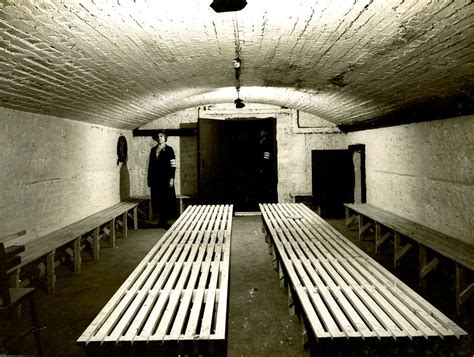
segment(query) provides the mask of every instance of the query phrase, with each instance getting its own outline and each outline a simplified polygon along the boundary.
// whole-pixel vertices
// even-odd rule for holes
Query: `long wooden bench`
[[[412,248],[418,246],[419,264],[419,281],[420,287],[426,287],[426,276],[441,263],[440,257],[447,258],[455,263],[456,311],[460,314],[462,304],[467,301],[474,291],[474,283],[465,283],[465,271],[473,272],[474,268],[474,246],[436,231],[395,214],[368,204],[352,203],[345,203],[346,221],[347,226],[358,220],[359,240],[363,239],[370,230],[374,231],[375,239],[375,254],[379,251],[381,244],[392,239],[394,251],[393,257],[395,268],[399,265],[400,259]],[[402,238],[409,239],[404,243]]]
[[[260,204],[262,218],[282,281],[289,286],[289,307],[296,305],[294,310],[302,317],[308,336],[306,348],[315,348],[329,341],[342,345],[345,340],[362,339],[366,341],[420,339],[425,340],[442,337],[467,335],[465,331],[458,326],[337,231],[303,204],[288,203],[290,204]]]
[[[116,354],[144,356],[149,355],[176,355],[180,354],[205,355],[226,355],[228,289],[230,262],[230,247],[233,207],[229,205],[193,205],[188,207],[173,225],[150,251],[78,339],[77,344],[85,348],[86,353],[104,355]]]
[[[128,200],[137,201],[140,203],[139,210],[142,210],[144,215],[146,215],[145,218],[150,221],[152,220],[152,207],[151,200],[150,196],[135,196],[137,197],[132,197]],[[176,196],[178,212],[180,216],[184,212],[185,208],[191,204],[196,201],[196,197],[187,195],[177,194]]]
[[[21,264],[9,270],[8,273],[11,277],[11,285],[14,287],[20,287],[20,278],[22,269],[34,263],[38,263],[41,271],[44,271],[48,293],[54,293],[56,280],[55,269],[57,265],[57,250],[64,247],[66,252],[74,262],[74,273],[80,273],[81,269],[81,242],[86,239],[90,241],[93,248],[93,253],[95,261],[99,259],[100,244],[100,239],[105,237],[108,238],[110,248],[115,246],[116,230],[116,226],[121,227],[122,236],[127,239],[128,233],[128,227],[127,222],[129,215],[135,221],[134,225],[136,228],[136,211],[138,203],[134,201],[128,202],[120,202],[99,212],[29,242],[25,242],[25,251],[20,254],[21,258]]]
[[[138,223],[140,219],[144,222],[148,220],[149,222],[152,218],[152,212],[151,201],[150,196],[134,196],[127,199],[124,201],[131,202],[135,202],[138,204],[136,210],[134,210],[134,229],[136,230],[138,227]]]

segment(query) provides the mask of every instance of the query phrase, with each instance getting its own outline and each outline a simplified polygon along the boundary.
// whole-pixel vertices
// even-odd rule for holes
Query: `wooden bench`
[[[0,232],[0,243],[3,243],[8,244],[6,243],[17,238],[23,236],[27,234],[27,232],[26,230],[22,230],[20,231],[11,233]]]
[[[11,245],[6,249],[4,243],[0,242],[0,352],[4,352],[8,351],[8,344],[13,342],[22,337],[28,333],[33,332],[35,338],[38,355],[43,356],[43,351],[41,337],[41,327],[37,315],[34,300],[34,288],[11,288],[9,285],[9,277],[7,273],[9,269],[18,265],[22,262],[19,254],[26,248],[22,245]],[[27,302],[31,322],[31,326],[25,326],[21,315],[22,307]],[[19,235],[24,235],[21,231]]]
[[[178,194],[176,195],[178,202],[178,206],[179,214],[182,214],[186,208],[189,204],[189,202],[192,202],[196,200],[196,197],[187,195]]]
[[[153,212],[152,211],[152,205],[151,201],[150,196],[135,196],[137,197],[132,197],[127,200],[131,201],[135,201],[139,202],[139,211],[143,212],[142,214],[146,220],[151,221]],[[186,208],[191,202],[196,201],[196,197],[187,195],[177,194],[176,196],[177,202],[178,214],[182,214]]]
[[[388,240],[392,240],[394,249],[393,259],[395,268],[399,265],[400,259],[412,248],[418,245],[419,261],[419,281],[420,287],[426,287],[426,276],[441,263],[440,256],[447,258],[455,263],[456,312],[460,314],[462,304],[467,301],[474,291],[474,283],[466,284],[465,279],[465,272],[474,270],[474,246],[436,231],[390,212],[368,204],[352,203],[345,203],[346,215],[346,226],[358,220],[359,240],[363,239],[369,231],[373,230],[375,237],[375,254],[379,251],[381,245]],[[404,243],[402,238],[409,239]]]
[[[137,208],[134,212],[134,229],[136,230],[138,227],[138,222],[141,217],[141,221],[152,221],[152,213],[151,200],[149,196],[135,196],[127,199],[124,201],[130,202],[134,202],[138,203]]]
[[[288,286],[290,312],[297,312],[302,319],[307,333],[306,348],[315,348],[328,342],[341,346],[347,341],[357,339],[367,341],[420,339],[425,340],[442,337],[467,335],[465,331],[460,328],[439,311],[356,246],[303,204],[287,203],[289,204],[260,204],[262,217],[267,236],[282,283]]]
[[[11,277],[11,285],[14,287],[20,287],[20,276],[23,268],[39,261],[39,267],[46,277],[46,285],[48,293],[54,293],[56,280],[55,269],[57,265],[57,250],[60,248],[66,248],[66,252],[74,262],[74,273],[80,273],[81,269],[81,243],[83,239],[90,240],[93,250],[94,261],[99,259],[100,243],[100,238],[107,237],[109,242],[109,247],[115,247],[115,240],[116,236],[115,231],[117,226],[121,227],[122,236],[127,239],[128,231],[127,222],[129,215],[134,221],[136,227],[136,211],[138,203],[133,201],[129,202],[120,202],[110,207],[88,217],[29,242],[25,242],[25,251],[20,254],[21,258],[21,264],[9,270],[8,273]]]
[[[226,355],[227,316],[230,252],[233,207],[229,205],[193,205],[188,207],[173,225],[150,251],[78,339],[76,343],[84,348],[87,354],[161,355],[191,354],[196,355]]]

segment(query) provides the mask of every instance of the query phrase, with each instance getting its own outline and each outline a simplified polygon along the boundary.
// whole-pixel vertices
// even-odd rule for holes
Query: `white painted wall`
[[[474,116],[463,117],[357,132],[347,135],[351,144],[361,143],[366,145],[367,201],[375,206],[385,209],[474,245]]]
[[[288,115],[279,117],[277,124],[278,156],[279,194],[279,202],[291,202],[290,193],[312,193],[312,150],[337,149],[347,149],[346,135],[338,132],[333,126],[329,128],[329,124],[312,129],[299,127],[295,119],[298,114],[296,111],[290,111]],[[306,119],[311,115],[305,114]]]
[[[309,114],[290,109],[283,109],[269,105],[247,104],[245,109],[235,109],[234,105],[220,104],[205,107],[190,109],[157,119],[140,128],[143,129],[178,129],[180,125],[193,124],[197,125],[199,116],[210,119],[236,118],[241,117],[264,118],[275,117],[277,122],[278,187],[279,202],[288,202],[290,198],[289,194],[296,192],[311,192],[311,150],[318,149],[334,149],[347,147],[345,135],[338,133],[334,125]],[[177,158],[176,192],[189,195],[197,195],[197,160],[198,154],[197,137],[169,137],[168,142],[174,148]],[[132,180],[132,195],[145,195],[149,193],[146,183],[147,164],[149,151],[155,143],[150,137],[135,137],[130,155],[130,165]],[[314,125],[309,129],[307,125]]]
[[[116,148],[120,130],[57,118],[0,108],[0,141],[1,145],[0,156],[1,169],[0,174],[0,233],[11,233],[27,229],[27,235],[20,240],[30,240],[85,217],[120,201],[120,168],[117,164]]]
[[[167,143],[173,147],[176,157],[176,163],[177,167],[175,179],[176,194],[192,195],[196,195],[197,191],[197,136],[180,137],[176,136],[169,136]],[[149,155],[150,149],[157,144],[151,137],[143,137],[137,136],[130,139],[129,161],[128,165],[130,169],[131,181],[131,194],[137,196],[150,195],[147,185],[147,175]],[[193,123],[197,125],[197,108],[193,108],[175,113],[152,121],[139,129],[178,129],[181,125],[186,124]]]
[[[356,132],[348,134],[328,133],[328,128],[322,133],[295,125],[295,111],[286,109],[259,107],[252,112],[254,117],[277,117],[278,189],[280,202],[288,202],[290,192],[311,192],[311,149],[344,149],[349,144],[366,144],[367,197],[368,202],[470,243],[474,243],[474,116],[464,117]],[[129,154],[125,175],[129,175],[131,195],[147,195],[146,178],[148,152],[155,142],[150,138],[132,137],[130,132],[68,120],[0,108],[0,141],[2,148],[0,156],[0,233],[15,232],[26,229],[28,233],[26,239],[33,239],[112,205],[120,200],[120,175],[121,165],[117,165],[116,147],[119,134],[127,135]],[[197,189],[197,137],[170,137],[169,142],[175,149],[177,157],[177,193],[195,194]],[[145,128],[178,128],[181,124],[197,123],[197,109],[190,109],[149,123]],[[215,106],[207,108],[206,117],[225,114],[232,115],[227,109]]]

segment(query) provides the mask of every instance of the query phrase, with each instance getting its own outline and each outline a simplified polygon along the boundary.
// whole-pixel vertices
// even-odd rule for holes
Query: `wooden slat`
[[[85,234],[123,214],[125,212],[135,207],[139,203],[133,202],[120,202],[112,206],[99,212],[60,229],[54,231],[46,235],[25,244],[25,250],[21,255],[22,261],[21,266],[24,266],[46,255],[52,251],[73,241],[77,238]]]
[[[144,258],[127,279],[121,287],[108,302],[96,318],[89,326],[78,340],[78,343],[83,343],[87,344],[92,337],[95,336],[100,327],[116,307],[123,296],[125,291],[129,290],[141,276],[143,281],[139,281],[139,287],[144,280],[148,284],[147,288],[151,290],[151,285],[156,283],[155,279],[160,275],[163,276],[169,273],[169,268],[165,274],[160,274],[166,263],[170,258],[173,259],[173,250],[167,248],[173,245],[173,240],[181,238],[177,233],[177,228],[186,228],[195,221],[185,219],[190,217],[194,218],[198,209],[189,208],[185,214],[179,217],[173,226],[176,230],[170,229],[165,234]],[[145,279],[149,276],[143,273],[148,267],[148,275],[153,269],[154,265],[157,265],[152,279]],[[157,292],[148,297],[147,301],[153,300]],[[147,304],[142,307],[143,309],[151,305]],[[136,324],[132,327],[137,328]],[[147,316],[146,313],[141,315]]]
[[[453,237],[451,237],[405,218],[379,208],[366,204],[352,204],[346,203],[344,208],[348,211],[358,212],[359,216],[366,216],[376,221],[378,225],[387,227],[393,231],[394,239],[394,266],[397,267],[400,259],[413,245],[409,241],[403,247],[399,245],[401,235],[418,244],[419,250],[419,260],[420,264],[419,279],[419,284],[422,288],[426,287],[427,282],[425,278],[430,271],[439,264],[440,260],[436,256],[428,263],[426,258],[428,249],[438,255],[440,255],[452,260],[456,265],[456,272],[462,269],[474,270],[474,245],[468,244]],[[455,301],[457,314],[461,314],[461,305],[465,301],[468,294],[464,295],[456,282],[456,296]],[[376,238],[376,253],[378,247]],[[386,235],[381,239],[386,239]]]
[[[203,259],[205,255],[206,248],[202,245],[200,248],[200,253],[197,260],[193,263],[191,276],[185,288],[183,289],[181,302],[178,311],[174,320],[172,328],[169,334],[169,338],[173,340],[178,340],[184,332],[185,326],[185,321],[186,317],[191,305],[192,301],[193,294],[195,290],[194,287],[201,272]]]
[[[15,233],[9,232],[0,232],[0,242],[5,243],[16,238],[26,235],[27,231],[25,230],[20,230],[22,231],[14,232]]]
[[[454,261],[459,263],[474,271],[474,246],[449,236],[443,234],[427,227],[387,211],[375,207],[368,204],[347,204],[346,202],[345,206],[352,210],[371,218],[383,225],[397,231],[401,234],[410,238],[441,254]]]
[[[293,266],[290,260],[286,255],[281,243],[281,242],[275,240],[278,238],[278,231],[282,232],[278,227],[278,223],[274,216],[272,211],[275,207],[264,205],[265,209],[261,209],[262,215],[270,233],[270,237],[274,240],[274,244],[277,248],[290,280],[302,306],[312,306],[305,287],[300,282]],[[323,325],[323,324],[316,312],[313,308],[308,308],[303,311],[314,333],[317,338],[328,338],[332,336]]]
[[[279,218],[280,224],[284,225],[288,232],[287,237],[294,253],[290,252],[290,258],[295,266],[300,268],[296,270],[301,271],[303,282],[309,293],[316,291],[318,295],[314,301],[316,309],[322,309],[320,313],[324,318],[326,326],[334,337],[338,337],[344,333],[349,337],[357,337],[361,335],[353,329],[350,323],[342,312],[331,293],[320,278],[312,266],[310,261],[305,255],[298,244],[298,235],[296,231],[297,227],[294,218],[287,219],[281,212],[276,212]],[[325,303],[322,305],[319,294]],[[331,312],[330,314],[326,308],[322,306],[326,306]],[[337,317],[333,320],[331,314]],[[305,276],[307,272],[309,276]],[[315,285],[312,284],[314,280]]]
[[[303,204],[260,204],[264,223],[269,233],[279,259],[284,265],[288,280],[296,292],[307,319],[315,318],[310,324],[317,339],[333,337],[421,338],[438,337],[467,334],[413,291],[402,283]]]
[[[359,271],[364,272],[366,278],[369,280],[374,276],[380,276],[383,281],[374,281],[373,284],[378,287],[381,282],[392,289],[398,287],[404,287],[403,291],[398,293],[403,298],[409,296],[419,306],[414,306],[415,303],[407,301],[406,303],[410,304],[414,313],[419,314],[421,308],[437,318],[437,320],[448,326],[452,330],[451,332],[446,329],[441,329],[440,334],[447,336],[454,334],[458,336],[466,333],[447,318],[435,308],[423,299],[411,289],[404,284],[393,275],[373,260],[365,253],[361,252],[361,256],[357,259],[361,262],[357,265],[352,265],[348,268],[355,271],[359,265],[365,268]],[[367,269],[375,267],[379,273],[378,275],[374,275],[374,273],[368,273]],[[335,234],[338,234],[350,244],[353,244],[347,239],[334,230]],[[349,259],[346,263],[351,263]]]
[[[340,324],[345,323],[347,323],[347,319],[343,316],[342,317],[340,313],[338,319]],[[337,306],[334,301],[329,300],[328,302],[327,300],[327,304],[330,306],[335,306],[335,305]],[[356,334],[352,333],[352,336],[356,336]]]
[[[224,341],[226,336],[228,283],[230,263],[230,250],[232,206],[224,205],[206,205],[202,206],[189,206],[173,225],[149,252],[80,337],[77,343],[87,348],[96,348],[106,344],[132,346],[157,341]]]

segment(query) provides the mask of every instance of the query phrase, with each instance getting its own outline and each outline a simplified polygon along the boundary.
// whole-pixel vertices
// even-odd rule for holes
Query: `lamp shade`
[[[225,12],[238,11],[243,9],[247,4],[248,3],[244,0],[214,0],[210,5],[210,6],[214,11],[218,13]]]

